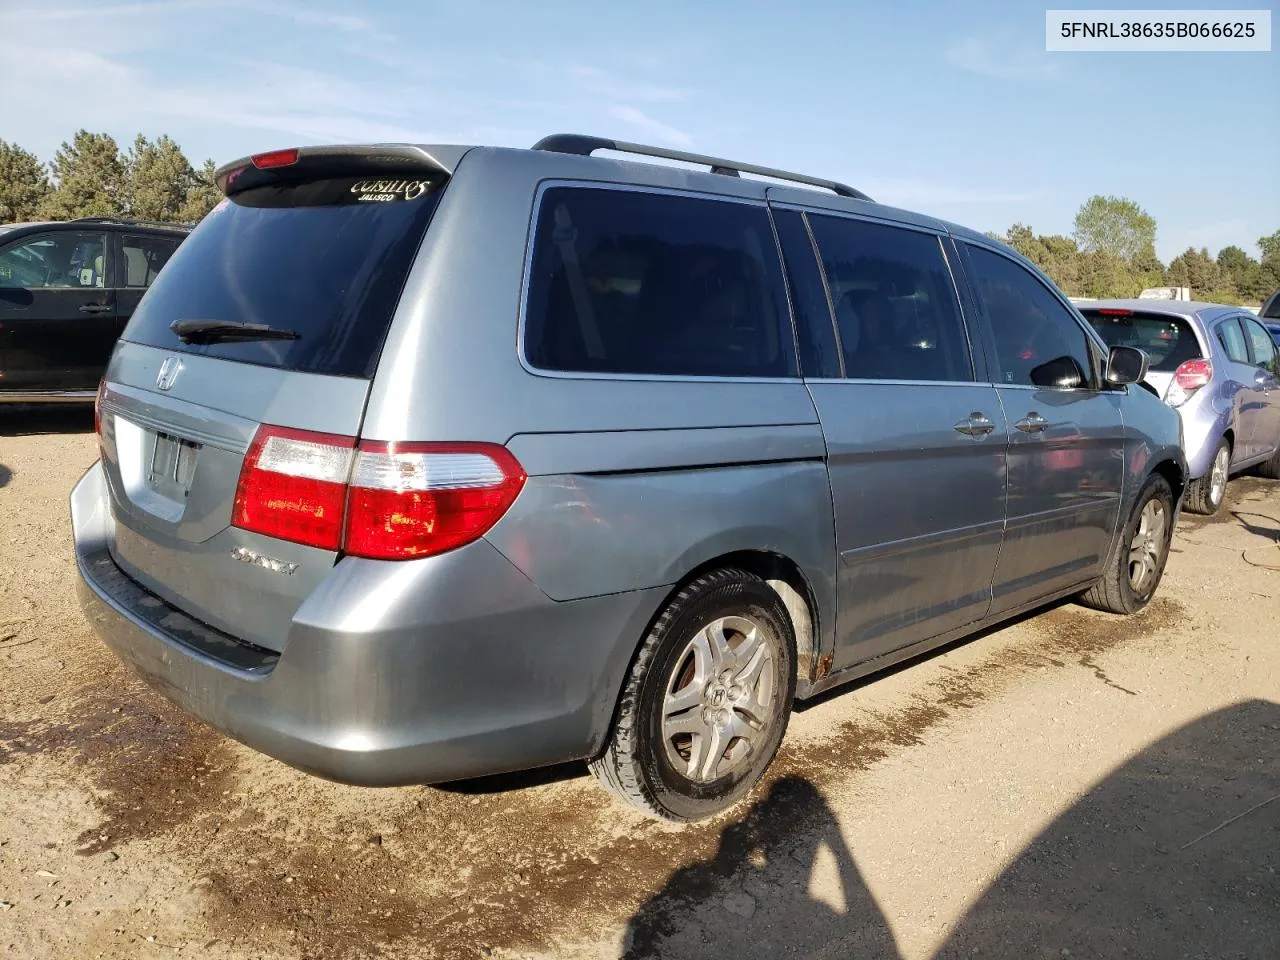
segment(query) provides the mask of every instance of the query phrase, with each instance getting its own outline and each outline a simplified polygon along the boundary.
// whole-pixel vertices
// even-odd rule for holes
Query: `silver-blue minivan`
[[[234,162],[217,174],[227,199],[191,234],[144,297],[116,349],[98,396],[101,455],[71,499],[84,610],[103,640],[167,697],[232,737],[308,772],[360,785],[433,783],[583,759],[612,792],[657,817],[692,821],[728,808],[760,779],[782,740],[793,703],[1064,596],[1121,614],[1141,610],[1159,585],[1187,475],[1177,414],[1140,386],[1147,357],[1133,348],[1109,349],[1059,291],[1023,258],[977,232],[878,204],[846,185],[725,160],[581,136],[555,135],[530,148],[385,145],[280,150]],[[618,158],[619,152],[683,161],[700,169]]]

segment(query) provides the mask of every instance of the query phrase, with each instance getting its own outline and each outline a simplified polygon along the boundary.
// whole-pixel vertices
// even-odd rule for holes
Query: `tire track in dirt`
[[[306,957],[398,954],[410,948],[430,948],[431,955],[452,960],[499,948],[546,948],[563,938],[624,921],[677,868],[713,858],[725,826],[741,817],[741,809],[706,823],[677,828],[651,823],[614,806],[587,781],[477,798],[426,790],[395,817],[395,849],[372,842],[353,854],[350,830],[345,841],[302,825],[300,834],[282,841],[278,824],[266,822],[229,839],[210,874],[210,891],[226,908],[210,912],[229,937],[248,937],[271,929],[288,932]],[[1161,598],[1139,617],[1120,618],[1060,607],[1030,621],[1033,638],[932,683],[908,705],[893,712],[845,722],[826,739],[783,749],[754,800],[785,776],[801,776],[822,789],[870,766],[893,750],[919,745],[928,731],[1036,670],[1078,663],[1097,671],[1094,658],[1119,644],[1153,636],[1185,620],[1185,609],[1177,600]],[[264,866],[228,869],[236,850],[253,852]]]

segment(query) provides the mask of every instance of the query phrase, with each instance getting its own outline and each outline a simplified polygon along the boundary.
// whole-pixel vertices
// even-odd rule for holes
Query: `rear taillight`
[[[1180,387],[1189,392],[1199,388],[1209,383],[1212,377],[1213,371],[1211,361],[1204,359],[1193,359],[1184,362],[1175,371],[1174,378]]]
[[[234,526],[282,539],[330,550],[340,549],[347,482],[354,454],[355,438],[264,426],[257,431],[242,468],[234,504],[232,522]]]
[[[257,433],[242,468],[234,506],[232,525],[273,537],[372,559],[403,559],[433,555],[460,547],[482,536],[502,517],[521,491],[527,475],[511,453],[499,445],[475,443],[392,443],[365,441],[357,447],[354,438],[264,426]]]
[[[1196,390],[1208,384],[1212,378],[1213,370],[1211,360],[1199,358],[1185,361],[1176,370],[1165,397],[1166,402],[1172,406],[1177,407],[1187,402]]]
[[[397,559],[425,556],[444,552],[478,539],[498,521],[515,500],[527,478],[518,461],[502,446],[486,444],[396,444],[363,442],[358,451],[349,495],[345,548],[351,555],[383,559]]]

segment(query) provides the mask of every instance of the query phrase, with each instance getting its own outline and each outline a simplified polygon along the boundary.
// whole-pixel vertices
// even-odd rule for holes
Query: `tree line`
[[[1224,247],[1215,258],[1204,248],[1189,248],[1165,266],[1155,254],[1156,221],[1133,200],[1101,195],[1088,198],[1075,217],[1073,235],[1037,235],[1031,227],[1017,222],[1004,234],[989,234],[1013,247],[1041,267],[1070,297],[1135,297],[1144,287],[1189,286],[1197,299],[1236,304],[1258,304],[1280,285],[1280,230],[1257,240],[1262,256],[1258,261],[1236,245]],[[79,130],[70,142],[64,142],[48,165],[22,147],[0,139],[0,223],[42,219],[63,220],[93,216],[121,216],[185,223],[196,223],[216,205],[221,195],[214,181],[214,160],[195,168],[175,141],[165,134],[152,141],[141,134],[123,151],[109,134]]]
[[[1189,287],[1195,299],[1211,302],[1258,305],[1280,285],[1280,230],[1256,240],[1262,256],[1256,260],[1237,245],[1222,248],[1215,259],[1206,248],[1189,248],[1164,265],[1155,254],[1156,220],[1131,199],[1098,195],[1086,200],[1075,217],[1073,235],[1037,235],[1031,227],[1017,222],[1004,234],[988,234],[1012,246],[1042,269],[1069,296],[1100,298],[1133,297],[1146,287]]]
[[[221,195],[214,180],[215,163],[209,159],[196,169],[173,139],[164,135],[152,141],[139,133],[128,150],[122,150],[110,135],[79,130],[69,142],[64,142],[48,165],[20,146],[0,139],[0,223],[39,220],[67,220],[83,217],[125,217],[183,223],[196,223],[216,205]]]

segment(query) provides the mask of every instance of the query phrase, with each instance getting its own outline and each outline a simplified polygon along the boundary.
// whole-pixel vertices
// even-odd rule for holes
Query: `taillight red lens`
[[[380,559],[403,559],[438,554],[472,542],[488,531],[507,511],[524,485],[526,474],[514,457],[503,446],[477,443],[442,444],[438,443],[397,444],[365,441],[359,446],[348,500],[345,549],[350,555]]]
[[[292,165],[297,163],[300,151],[296,148],[289,148],[252,155],[251,160],[254,166],[259,169],[269,169]]]
[[[504,446],[481,443],[393,443],[365,441],[356,448],[355,438],[262,425],[257,432],[244,461],[234,503],[232,525],[276,538],[372,559],[406,559],[442,553],[470,543],[488,531],[512,505],[527,479],[523,468]]]
[[[1184,362],[1176,370],[1174,376],[1175,382],[1184,390],[1190,392],[1208,384],[1212,377],[1213,371],[1211,362],[1206,359],[1193,359]]]
[[[242,467],[233,508],[232,524],[243,529],[328,550],[340,549],[348,478],[354,453],[355,440],[351,437],[295,430],[263,425],[257,432]]]

